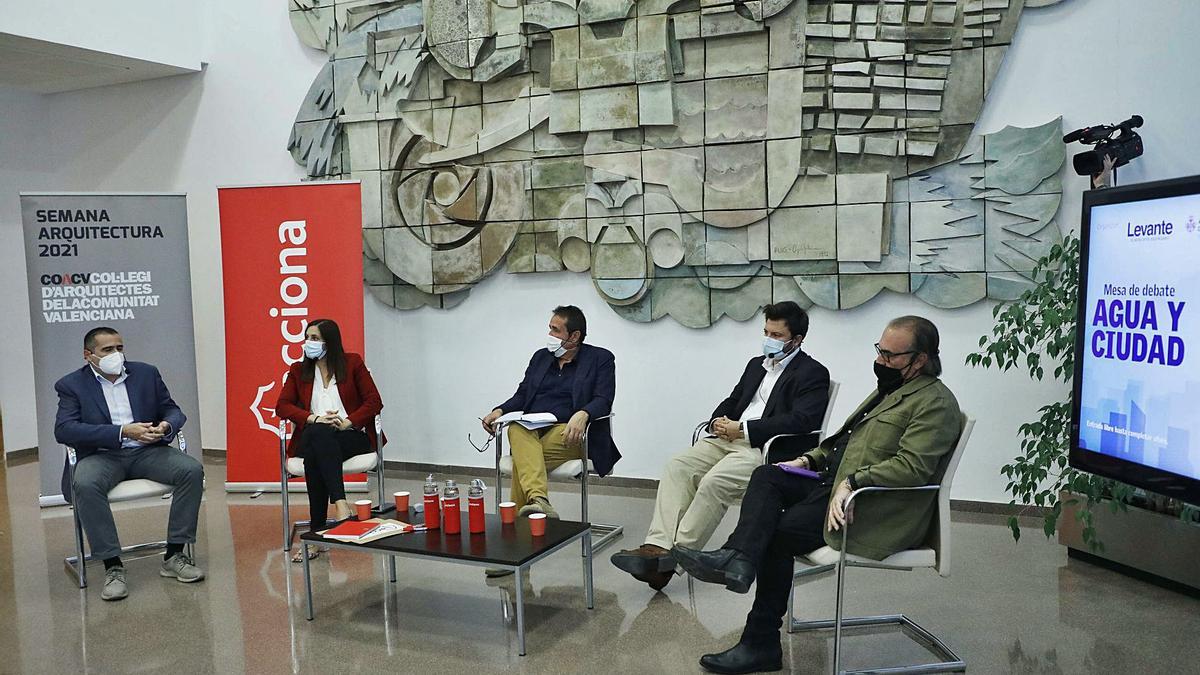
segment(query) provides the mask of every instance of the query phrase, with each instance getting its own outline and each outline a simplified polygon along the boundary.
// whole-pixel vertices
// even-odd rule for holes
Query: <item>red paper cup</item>
[[[354,502],[357,518],[360,521],[364,521],[371,518],[371,508],[372,504],[371,500],[358,500]]]
[[[408,512],[410,503],[410,493],[406,491],[400,491],[394,493],[395,506],[399,514],[405,514]]]
[[[542,513],[534,513],[529,516],[530,529],[532,536],[542,536],[545,534],[546,526],[546,515]]]
[[[516,506],[514,502],[503,502],[499,504],[499,512],[502,524],[512,524],[515,522],[516,514]]]

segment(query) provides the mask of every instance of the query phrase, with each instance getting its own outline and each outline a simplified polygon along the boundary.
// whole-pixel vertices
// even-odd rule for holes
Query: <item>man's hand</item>
[[[807,456],[802,456],[791,460],[775,463],[778,465],[787,465],[800,468],[809,469],[811,470],[811,462]]]
[[[744,437],[742,429],[743,427],[743,423],[738,421],[731,421],[725,425],[725,432],[723,437],[728,441],[735,441]]]
[[[727,417],[723,416],[715,419],[710,423],[710,432],[715,435],[723,438],[725,426],[732,422]]]
[[[171,425],[165,421],[161,421],[157,426],[153,427],[156,432],[165,437],[171,433],[172,429]]]
[[[568,422],[563,434],[564,441],[568,447],[578,447],[583,439],[587,424],[590,418],[587,412],[582,410],[573,414]]]
[[[498,408],[492,411],[482,419],[482,428],[490,435],[496,435],[495,422],[504,412]]]
[[[853,522],[852,505],[849,511],[845,509],[845,502],[853,491],[847,480],[842,480],[836,487],[830,499],[826,521],[826,528],[830,531],[837,531],[846,524]]]
[[[147,423],[133,423],[122,426],[121,431],[122,437],[142,443],[146,444],[153,443],[161,439],[163,434],[158,431],[158,426]]]
[[[720,438],[727,441],[734,441],[743,437],[741,429],[741,423],[735,420],[731,420],[726,417],[720,417],[712,423],[713,433]]]

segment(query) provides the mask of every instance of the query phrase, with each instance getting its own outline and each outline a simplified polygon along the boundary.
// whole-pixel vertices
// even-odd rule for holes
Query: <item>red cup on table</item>
[[[529,516],[529,522],[531,535],[536,537],[545,535],[546,527],[546,514],[542,513],[534,513]]]
[[[358,500],[354,502],[357,518],[360,521],[364,521],[371,518],[371,508],[372,504],[371,500]]]
[[[407,514],[410,504],[410,493],[406,491],[399,491],[394,493],[395,506],[399,514]]]
[[[516,514],[516,504],[513,502],[501,502],[498,506],[502,524],[512,524],[515,522]]]

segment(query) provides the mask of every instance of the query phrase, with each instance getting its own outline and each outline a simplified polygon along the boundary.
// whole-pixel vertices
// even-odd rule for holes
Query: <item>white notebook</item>
[[[529,413],[527,414],[522,411],[518,411],[504,414],[496,420],[496,423],[516,423],[530,430],[542,428],[558,423],[557,418],[551,413]]]

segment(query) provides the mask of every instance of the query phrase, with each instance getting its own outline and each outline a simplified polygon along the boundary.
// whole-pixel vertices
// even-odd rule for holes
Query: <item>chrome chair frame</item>
[[[288,420],[281,420],[278,428],[281,477],[281,488],[283,531],[283,551],[290,551],[298,528],[311,525],[311,520],[306,520],[290,521],[289,486],[291,477],[302,477],[290,474],[287,468],[287,441],[290,436],[287,430],[289,425]],[[374,467],[362,472],[367,473],[375,473],[377,478],[377,501],[371,512],[377,515],[394,510],[394,506],[385,501],[386,497],[383,449],[383,436],[381,416],[377,415],[374,421],[377,441],[375,450],[376,462]]]
[[[596,553],[612,543],[623,534],[623,526],[614,524],[592,523],[589,519],[588,478],[591,472],[589,451],[588,449],[591,425],[595,422],[614,419],[615,414],[610,414],[588,421],[580,446],[580,458],[581,468],[579,474],[573,477],[581,482],[581,519],[590,525],[592,533],[590,541],[591,552]],[[496,440],[496,474],[495,503],[498,512],[499,505],[503,500],[503,475],[501,464],[506,429],[509,423],[498,425],[495,436]],[[548,471],[548,479],[551,477]]]
[[[71,507],[74,527],[76,555],[64,557],[64,565],[69,573],[75,577],[81,590],[88,586],[86,565],[95,560],[92,554],[84,552],[84,534],[78,511],[72,495]],[[135,481],[141,481],[148,484],[152,489],[134,496],[118,499],[117,503],[155,497],[166,499],[172,495],[173,486],[146,479],[131,479],[118,483],[109,493],[116,491],[123,485]],[[169,542],[163,540],[130,545],[121,547],[121,555],[161,550],[165,550]],[[78,460],[75,449],[69,446],[64,446],[67,458],[68,483],[73,485],[74,473]],[[176,433],[179,450],[186,453],[187,444],[183,432]],[[194,558],[195,545],[190,543],[184,546],[187,555]]]
[[[842,526],[842,540],[836,563],[814,564],[802,557],[798,559],[812,566],[793,572],[793,588],[789,593],[787,624],[789,633],[834,629],[833,674],[840,675],[892,674],[899,675],[957,672],[966,672],[966,662],[934,634],[903,614],[844,618],[845,570],[850,567],[905,571],[914,570],[913,566],[847,557],[846,546],[851,523]],[[933,663],[843,671],[841,667],[843,627],[881,626],[898,625],[913,640],[935,655],[939,660]],[[941,576],[949,576],[949,496],[954,474],[976,422],[964,413],[960,435],[940,483],[913,487],[866,487],[855,490],[847,499],[845,510],[850,511],[855,500],[864,495],[906,492],[935,492],[938,496],[938,520],[933,529],[931,546],[936,556],[936,568]],[[835,615],[834,619],[801,621],[794,618],[794,598],[795,582],[805,582],[829,572],[836,572]]]

